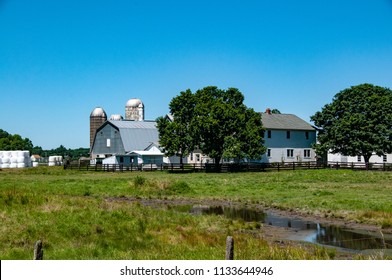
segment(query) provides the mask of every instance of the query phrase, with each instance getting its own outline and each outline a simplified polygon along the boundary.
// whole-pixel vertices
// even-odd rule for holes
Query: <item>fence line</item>
[[[64,169],[89,171],[110,172],[156,171],[185,172],[258,172],[292,170],[315,169],[340,169],[363,170],[386,171],[392,171],[392,163],[366,163],[330,162],[310,161],[308,162],[288,162],[266,163],[225,163],[217,165],[209,163],[201,164],[181,164],[177,163],[163,164],[156,164],[152,163],[146,164],[131,165],[117,164],[97,164],[93,165],[89,163],[67,164],[64,165]]]

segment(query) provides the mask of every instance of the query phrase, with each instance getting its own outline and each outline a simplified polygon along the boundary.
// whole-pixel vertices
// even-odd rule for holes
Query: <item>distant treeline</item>
[[[0,150],[29,150],[31,155],[35,154],[43,157],[47,157],[55,155],[62,156],[65,158],[68,157],[72,159],[78,159],[81,157],[89,157],[89,148],[68,149],[62,145],[57,148],[49,150],[45,150],[38,146],[34,146],[31,140],[27,138],[22,138],[20,135],[16,134],[13,135],[1,129],[0,130]]]

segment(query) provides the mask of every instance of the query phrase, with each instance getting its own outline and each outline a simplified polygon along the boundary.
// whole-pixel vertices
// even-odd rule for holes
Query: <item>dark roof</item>
[[[128,152],[135,150],[143,150],[147,147],[152,143],[157,143],[159,139],[158,131],[156,127],[156,122],[152,121],[138,121],[120,120],[117,121],[113,120],[108,121],[113,125],[118,128],[120,133],[124,148],[125,151]]]
[[[313,131],[316,129],[308,123],[303,120],[295,115],[291,114],[275,114],[261,113],[262,122],[264,127],[267,129],[290,130],[304,130]]]

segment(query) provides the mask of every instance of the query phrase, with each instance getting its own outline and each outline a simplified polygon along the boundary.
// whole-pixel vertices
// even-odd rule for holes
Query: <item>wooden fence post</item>
[[[42,246],[42,242],[43,241],[39,240],[35,243],[34,252],[34,256],[33,260],[43,260],[43,253]]]
[[[226,241],[226,254],[225,259],[228,260],[234,260],[234,240],[232,236],[227,236]]]

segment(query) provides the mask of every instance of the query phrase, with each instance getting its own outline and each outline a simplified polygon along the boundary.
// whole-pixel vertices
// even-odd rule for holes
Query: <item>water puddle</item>
[[[260,222],[271,226],[282,227],[293,229],[293,234],[287,239],[311,242],[312,243],[352,250],[359,251],[377,249],[392,249],[392,235],[385,235],[382,237],[380,233],[369,232],[345,228],[340,226],[318,223],[297,218],[293,218],[280,215],[270,212],[266,212],[246,208],[242,208],[219,206],[205,206],[195,205],[188,208],[189,213],[197,215],[222,215],[229,219],[233,219],[242,220],[246,222]]]

